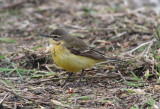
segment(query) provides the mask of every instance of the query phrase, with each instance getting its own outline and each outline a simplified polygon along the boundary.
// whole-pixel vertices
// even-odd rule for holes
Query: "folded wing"
[[[69,47],[71,48],[67,48],[71,51],[70,52],[76,55],[84,56],[87,57],[99,60],[103,60],[101,61],[106,60],[106,58],[104,54],[92,48],[88,48],[90,47],[83,49],[78,49],[73,47]]]

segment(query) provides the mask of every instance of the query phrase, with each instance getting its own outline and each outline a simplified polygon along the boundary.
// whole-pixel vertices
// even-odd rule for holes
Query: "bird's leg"
[[[80,76],[80,78],[76,84],[76,87],[79,87],[81,82],[81,81],[85,75],[84,69],[83,68]]]
[[[73,74],[73,72],[69,72],[67,79],[65,79],[61,86],[62,87],[64,87],[65,86],[67,82]]]

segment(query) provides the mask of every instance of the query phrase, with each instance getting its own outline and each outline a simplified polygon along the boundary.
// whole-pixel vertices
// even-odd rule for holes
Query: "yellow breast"
[[[66,70],[70,72],[78,72],[82,70],[83,69],[89,68],[93,66],[96,63],[101,61],[94,59],[82,56],[77,55],[70,53],[71,52],[62,45],[64,44],[60,44],[58,45],[54,45],[51,50],[51,53],[55,63],[59,66]]]

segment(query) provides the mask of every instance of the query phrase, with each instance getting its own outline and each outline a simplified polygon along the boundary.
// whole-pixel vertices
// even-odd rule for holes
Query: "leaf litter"
[[[45,1],[41,0],[20,0],[22,1],[14,0],[13,1],[7,0],[0,5],[0,30],[1,34],[0,39],[0,90],[0,108],[8,109],[17,108],[23,109],[44,108],[48,109],[53,108],[95,108],[122,109],[153,108],[158,109],[160,106],[160,83],[160,72],[159,39],[160,31],[158,25],[159,24],[158,15],[152,10],[145,10],[144,8],[132,9],[119,1],[114,0],[111,2],[103,0],[95,1],[97,0],[70,0],[66,1],[52,0]],[[92,68],[86,70],[86,75],[82,82],[82,87],[74,88],[76,81],[79,77],[79,73],[75,73],[64,88],[60,88],[60,84],[67,78],[67,72],[55,65],[50,53],[45,51],[48,44],[47,40],[39,36],[40,34],[49,32],[58,27],[63,28],[69,31],[74,37],[78,37],[82,39],[93,47],[100,50],[102,52],[108,57],[124,60],[124,63],[118,63],[106,62],[96,65]]]

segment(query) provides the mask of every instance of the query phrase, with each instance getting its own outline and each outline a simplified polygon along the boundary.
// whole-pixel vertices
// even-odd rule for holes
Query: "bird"
[[[50,34],[41,34],[41,36],[48,38],[49,38],[50,45],[49,47],[49,51],[51,51],[51,54],[55,63],[60,67],[66,70],[66,71],[70,72],[68,77],[64,83],[60,86],[62,87],[64,86],[73,73],[82,71],[81,72],[81,74],[78,84],[77,82],[77,86],[79,86],[81,80],[85,74],[84,71],[85,69],[90,68],[96,64],[97,63],[103,62],[106,61],[118,61],[120,60],[116,60],[107,58],[106,57],[104,54],[97,50],[93,48],[89,47],[90,46],[83,41],[83,40],[76,37],[71,36],[66,30],[60,28],[56,28],[58,29],[54,29]]]

